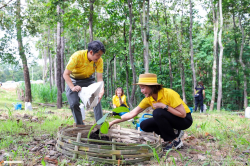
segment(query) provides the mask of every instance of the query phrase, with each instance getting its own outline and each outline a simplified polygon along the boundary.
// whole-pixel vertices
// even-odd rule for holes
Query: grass
[[[234,115],[227,111],[213,111],[205,114],[195,113],[192,114],[193,120],[193,125],[184,133],[188,134],[184,136],[184,148],[177,150],[172,150],[165,153],[165,155],[160,158],[160,164],[158,164],[157,160],[150,161],[150,165],[223,165],[227,166],[242,165],[250,165],[250,157],[249,153],[250,149],[250,120],[242,116]],[[61,109],[57,109],[53,107],[41,107],[32,102],[32,106],[38,107],[38,109],[31,111],[26,111],[22,110],[18,111],[13,111],[13,107],[12,102],[19,102],[14,91],[6,91],[0,88],[0,92],[2,95],[0,97],[0,118],[5,119],[6,120],[0,120],[0,149],[10,153],[6,160],[23,160],[28,161],[30,165],[42,164],[43,159],[48,151],[49,147],[45,144],[46,140],[52,139],[56,139],[56,134],[58,127],[62,125],[73,124],[74,121],[71,115],[71,111],[68,106]],[[42,138],[41,141],[45,150],[44,154],[35,155],[37,154],[28,150],[34,142],[34,138]],[[84,159],[79,159],[75,161],[68,161],[68,159],[58,160],[58,165],[72,165],[76,164],[83,165],[90,162]],[[93,112],[88,112],[86,115],[86,121],[90,124],[94,124],[94,117]],[[122,128],[136,128],[131,122],[124,122],[120,124]],[[27,115],[27,121],[22,119],[25,114]],[[113,117],[109,117],[106,121],[110,121],[114,119]],[[36,121],[31,121],[32,117],[38,120]],[[55,114],[48,114],[51,110]],[[42,140],[44,135],[46,135],[46,139]]]

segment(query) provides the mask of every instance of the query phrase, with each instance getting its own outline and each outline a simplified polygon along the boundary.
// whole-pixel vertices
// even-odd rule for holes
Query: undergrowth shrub
[[[32,99],[37,102],[53,103],[57,102],[57,88],[56,86],[52,86],[51,90],[50,88],[50,84],[48,83],[44,84],[31,84],[31,91]],[[22,90],[24,95],[25,93],[25,86],[23,82],[22,84],[20,84],[18,88]],[[63,92],[62,94],[62,98],[63,102],[66,101],[67,101],[66,94],[66,92]],[[20,90],[16,92],[18,93],[22,92]]]

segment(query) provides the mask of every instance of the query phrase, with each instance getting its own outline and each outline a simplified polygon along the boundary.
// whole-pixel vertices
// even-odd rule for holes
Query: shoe
[[[171,149],[177,149],[182,147],[183,145],[183,141],[182,143],[181,139],[177,139],[179,140],[174,140],[164,148],[162,149],[165,151],[167,151]]]

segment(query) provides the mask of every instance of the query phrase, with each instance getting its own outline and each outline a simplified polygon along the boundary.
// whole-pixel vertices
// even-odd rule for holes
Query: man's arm
[[[101,73],[97,73],[97,82],[103,81],[103,74]],[[104,94],[104,83],[103,86],[99,94],[99,96],[100,100],[99,101],[101,100]]]
[[[70,74],[73,72],[67,69],[66,68],[63,74],[63,79],[64,77],[65,81],[71,90],[74,91],[79,92],[81,89],[81,87],[77,85],[78,86],[74,86],[74,85],[71,80],[70,78]]]

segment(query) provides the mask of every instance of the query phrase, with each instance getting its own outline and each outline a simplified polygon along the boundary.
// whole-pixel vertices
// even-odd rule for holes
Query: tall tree
[[[23,67],[23,71],[25,83],[25,102],[32,102],[31,89],[30,78],[29,73],[29,69],[27,63],[27,59],[25,53],[25,52],[22,41],[22,24],[23,22],[21,16],[21,4],[20,0],[17,0],[16,5],[16,26],[17,34],[18,48],[20,57],[22,61]]]
[[[95,0],[89,0],[90,9],[89,18],[89,29],[90,41],[88,42],[92,42],[93,40],[93,21],[94,7],[93,8]]]
[[[137,83],[136,82],[136,74],[134,62],[134,58],[132,52],[132,23],[133,25],[132,18],[133,17],[132,10],[132,2],[129,0],[128,0],[129,14],[130,27],[129,28],[129,50],[130,62],[132,70],[133,76],[133,84]],[[129,104],[131,109],[132,107],[133,109],[132,104],[134,100],[134,97],[136,89],[135,85],[133,85],[130,99]]]
[[[142,27],[143,31],[143,42],[144,46],[143,50],[144,56],[144,65],[145,73],[148,73],[149,71],[149,48],[148,44],[149,38],[148,40],[149,36],[149,24],[148,26],[149,22],[149,1],[151,0],[147,0],[147,5],[146,4],[145,0],[143,0],[143,7],[142,5],[143,11],[143,17],[142,21],[143,20],[142,24],[143,28]],[[147,6],[147,10],[146,7],[146,5]]]
[[[167,36],[167,45],[168,55],[169,67],[169,71],[170,85],[170,89],[172,89],[173,85],[172,87],[173,79],[172,64],[171,59],[170,44],[170,33],[169,35],[170,31],[170,25],[168,21],[169,16],[166,14],[167,6],[166,8],[165,0],[164,2],[164,6],[165,6],[164,10],[165,16],[166,32]]]
[[[61,23],[60,19],[59,20],[57,23],[57,57],[56,55],[57,59],[57,107],[59,110],[62,106],[62,96],[61,79],[62,75],[61,74]],[[60,18],[60,17],[61,13],[59,3],[57,6],[57,13],[59,18]]]
[[[244,102],[244,108],[247,108],[248,106],[247,91],[247,81],[246,70],[246,66],[242,59],[243,51],[245,42],[245,38],[244,27],[243,28],[241,21],[242,23],[242,19],[243,15],[242,13],[239,13],[238,17],[239,21],[239,25],[241,32],[241,36],[242,40],[241,44],[240,51],[239,61],[243,70],[244,80],[244,98],[243,96]]]
[[[216,86],[216,69],[217,63],[216,65],[217,59],[217,49],[218,33],[218,12],[216,12],[214,5],[212,0],[210,0],[212,12],[213,14],[213,25],[214,33],[213,50],[213,59],[212,76],[212,95],[210,105],[210,111],[212,111],[214,107],[215,98]]]
[[[190,22],[189,31],[190,45],[190,49],[191,65],[192,70],[193,78],[192,76],[193,82],[193,92],[195,91],[196,83],[196,76],[194,64],[194,60],[193,49],[193,40],[192,36],[193,22],[193,11],[192,7],[193,9],[192,4],[193,6],[192,1],[193,0],[189,0],[190,8]]]
[[[219,0],[219,5],[220,21],[220,29],[218,39],[220,50],[219,58],[219,62],[218,79],[218,92],[217,105],[217,109],[219,112],[221,108],[222,94],[222,68],[223,52],[223,48],[224,50],[222,43],[222,35],[223,23],[222,6],[222,0]]]

